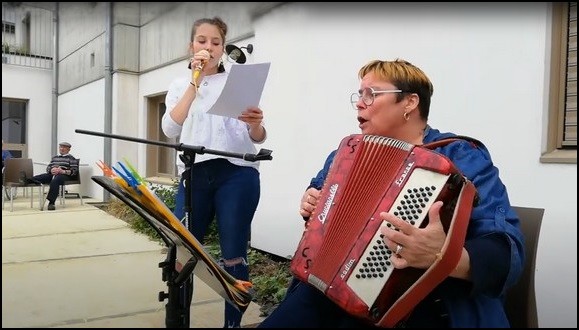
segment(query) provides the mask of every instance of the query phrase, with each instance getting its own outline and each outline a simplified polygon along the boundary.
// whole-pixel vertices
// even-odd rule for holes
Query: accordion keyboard
[[[385,244],[380,229],[384,226],[392,226],[385,221],[376,232],[363,253],[358,260],[349,260],[344,267],[352,270],[349,276],[345,270],[341,273],[342,278],[348,277],[347,284],[357,296],[369,306],[372,306],[394,269],[390,261],[390,256],[394,253]],[[416,169],[411,175],[397,198],[388,212],[417,227],[421,225],[427,215],[427,211],[437,198],[439,193],[448,180],[449,175],[442,174],[422,169]],[[376,215],[383,211],[377,210]]]

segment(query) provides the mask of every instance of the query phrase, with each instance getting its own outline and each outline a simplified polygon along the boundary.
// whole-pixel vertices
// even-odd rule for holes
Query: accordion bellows
[[[459,171],[448,158],[428,148],[381,136],[354,134],[344,138],[341,142],[325,181],[316,208],[306,223],[306,227],[291,263],[291,271],[297,278],[312,285],[349,313],[377,326],[392,327],[409,315],[415,306],[456,267],[459,261],[476,192],[474,186]],[[428,222],[428,209],[437,200],[445,201],[441,213],[441,220],[447,236],[440,258],[427,270],[410,268],[395,269],[389,260],[393,252],[385,246],[380,230],[381,226],[392,226],[379,218],[379,213],[384,211],[393,214],[417,227],[425,226]]]

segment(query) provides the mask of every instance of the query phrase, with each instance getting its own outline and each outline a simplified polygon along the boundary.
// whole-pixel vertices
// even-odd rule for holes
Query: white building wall
[[[262,101],[268,132],[268,140],[264,146],[273,150],[273,159],[261,165],[262,195],[252,230],[251,246],[283,256],[293,255],[303,229],[303,222],[298,213],[300,198],[309,181],[322,166],[326,156],[347,134],[360,132],[349,100],[350,94],[358,89],[357,69],[372,59],[404,58],[421,67],[433,81],[435,93],[432,100],[430,124],[437,128],[475,137],[487,145],[506,185],[513,205],[546,208],[539,245],[536,279],[540,326],[545,327],[576,327],[577,290],[577,164],[543,164],[539,162],[545,135],[548,91],[550,32],[550,15],[546,3],[524,4],[442,5],[438,4],[314,5],[299,3],[280,7],[255,21],[256,41],[255,62],[270,61],[272,65]]]
[[[103,160],[104,150],[103,138],[85,134],[76,133],[75,130],[79,129],[98,132],[104,132],[104,80],[101,79],[61,95],[58,99],[58,141],[62,141],[66,140],[72,144],[71,154],[80,159],[82,164],[86,164],[89,166],[81,166],[81,194],[97,198],[102,198],[104,190],[90,180],[91,175],[102,175],[100,169],[95,165],[97,161]]]
[[[37,69],[29,67],[9,65],[2,64],[2,97],[28,100],[27,115],[27,136],[26,141],[28,149],[28,157],[38,162],[45,161],[49,161],[57,151],[51,149],[51,139],[52,129],[51,125],[52,115],[52,93],[51,89],[52,81],[52,71],[44,69]],[[35,166],[35,173],[39,173],[46,170],[46,166]]]
[[[139,77],[135,75],[118,73],[113,76],[113,82],[112,129],[113,134],[121,135],[131,137],[139,137],[139,120],[146,117],[146,111],[141,112],[138,107],[140,98],[137,98],[139,85]],[[118,139],[111,139],[111,166],[126,158],[131,164],[136,165],[138,158],[137,146],[136,143]]]

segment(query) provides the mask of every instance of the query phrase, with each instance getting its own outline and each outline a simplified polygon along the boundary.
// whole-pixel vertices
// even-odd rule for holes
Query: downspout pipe
[[[105,108],[104,115],[104,132],[112,135],[112,110],[113,102],[112,98],[113,84],[112,78],[113,70],[113,2],[106,2],[105,44],[105,54],[104,73],[105,85],[104,98],[105,96],[104,104]],[[104,145],[103,156],[105,164],[111,164],[112,160],[112,139],[103,139]],[[107,190],[103,189],[103,201],[108,202],[111,196]]]
[[[59,31],[58,27],[59,21],[59,2],[55,2],[52,14],[53,36],[52,80],[52,103],[51,124],[52,128],[51,141],[51,150],[57,150],[58,142],[58,87],[59,65],[59,51],[58,47],[59,41]]]

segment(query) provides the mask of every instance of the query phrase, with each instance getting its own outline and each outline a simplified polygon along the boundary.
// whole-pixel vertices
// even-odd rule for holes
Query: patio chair
[[[10,199],[10,211],[13,212],[14,189],[21,188],[31,188],[30,195],[30,207],[33,208],[34,191],[33,187],[39,187],[38,194],[40,209],[42,209],[43,199],[43,185],[38,182],[33,182],[28,179],[33,178],[33,163],[31,158],[12,158],[5,160],[5,165],[3,175],[3,188],[9,190],[9,194],[2,194],[3,206],[4,210],[5,199]]]
[[[65,205],[66,194],[67,195],[77,195],[80,200],[82,206],[83,205],[84,205],[82,197],[82,195],[80,192],[80,186],[79,188],[79,192],[75,193],[71,193],[66,190],[66,186],[71,185],[79,185],[79,187],[81,183],[80,166],[80,159],[76,159],[72,161],[71,160],[71,165],[75,163],[76,163],[78,170],[75,176],[73,176],[70,180],[66,180],[63,185],[60,186],[60,193],[59,191],[60,203],[61,205]]]
[[[525,239],[525,250],[526,258],[523,273],[519,281],[514,287],[510,288],[506,296],[505,309],[512,328],[538,328],[538,320],[535,287],[535,283],[536,261],[538,242],[544,210],[541,208],[517,207],[513,207],[519,216],[521,229]]]

